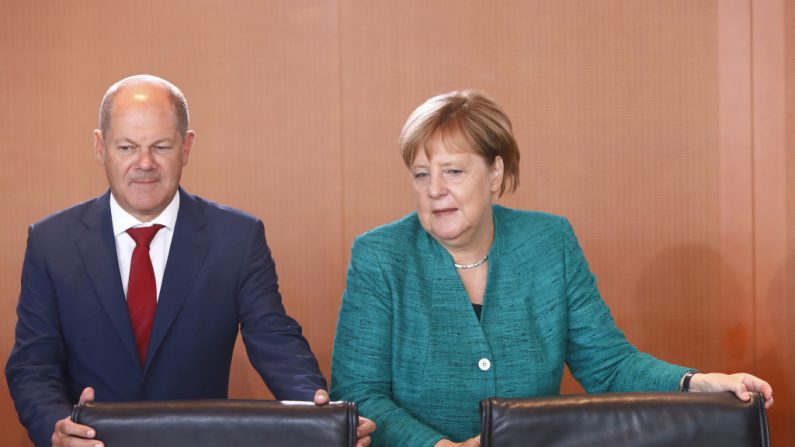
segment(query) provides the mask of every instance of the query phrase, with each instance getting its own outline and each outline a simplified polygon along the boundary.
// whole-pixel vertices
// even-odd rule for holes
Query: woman
[[[478,401],[491,396],[522,397],[559,394],[564,362],[588,392],[635,391],[731,391],[744,400],[749,390],[763,392],[768,406],[772,403],[772,388],[764,381],[747,374],[696,374],[688,368],[669,364],[637,351],[614,324],[567,219],[545,213],[514,210],[493,204],[498,196],[517,187],[519,154],[509,120],[497,104],[478,92],[464,91],[432,97],[411,114],[401,133],[400,147],[404,163],[410,170],[418,210],[397,221],[366,233],[355,240],[337,329],[332,366],[332,398],[356,401],[362,414],[374,420],[378,427],[372,443],[382,446],[479,446]]]

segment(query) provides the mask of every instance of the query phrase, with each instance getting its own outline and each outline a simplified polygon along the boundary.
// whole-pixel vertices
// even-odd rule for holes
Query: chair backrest
[[[556,447],[598,446],[619,447],[770,447],[764,398],[756,392],[749,402],[741,401],[730,393],[608,393],[609,394],[574,395],[521,399],[507,399],[491,398],[481,402],[481,447],[526,447],[533,446]]]
[[[334,402],[321,407],[309,402],[264,401],[242,400],[195,400],[185,401],[98,402],[76,405],[72,415],[73,421],[93,427],[96,431],[96,438],[104,442],[106,447],[167,447],[180,446],[203,447],[274,447],[278,446],[313,447],[321,446],[336,447],[355,447],[358,416],[355,404],[346,402]]]

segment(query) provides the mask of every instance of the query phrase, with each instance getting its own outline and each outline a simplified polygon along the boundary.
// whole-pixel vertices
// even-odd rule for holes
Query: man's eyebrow
[[[118,146],[121,143],[127,142],[136,146],[139,146],[139,144],[135,141],[131,139],[128,137],[123,137],[125,138],[121,138],[114,141],[114,144]]]
[[[114,144],[118,145],[125,142],[129,143],[136,146],[141,146],[141,144],[132,139],[128,137],[124,137],[114,141]],[[163,137],[156,140],[149,145],[151,146],[166,143],[173,146],[173,139],[168,137]]]

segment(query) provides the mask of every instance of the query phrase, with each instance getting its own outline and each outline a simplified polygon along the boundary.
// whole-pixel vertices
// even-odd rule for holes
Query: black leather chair
[[[300,447],[354,447],[356,442],[356,431],[358,416],[355,404],[346,402],[334,402],[324,406],[316,406],[310,402],[223,400],[196,400],[192,401],[153,401],[114,403],[86,403],[75,406],[71,420],[93,427],[96,431],[96,438],[104,442],[107,447],[277,447],[289,446]]]
[[[482,447],[528,447],[533,446],[556,447],[600,446],[617,447],[770,447],[767,418],[762,396],[755,392],[750,402],[743,402],[730,393],[611,393],[609,394],[575,395],[521,399],[489,399],[481,402]]]

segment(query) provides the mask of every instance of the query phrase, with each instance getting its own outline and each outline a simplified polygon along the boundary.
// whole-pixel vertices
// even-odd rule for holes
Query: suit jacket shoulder
[[[218,219],[222,221],[233,222],[237,222],[253,224],[261,220],[254,216],[244,211],[215,202],[186,192],[181,189],[181,200],[186,200],[190,206],[194,207],[209,218]]]
[[[87,229],[86,225],[80,223],[87,220],[92,221],[94,217],[99,218],[103,212],[109,212],[109,191],[99,196],[71,206],[47,216],[33,223],[29,227],[29,232],[39,237],[43,238],[42,243],[49,244],[49,243],[58,244],[69,240],[76,233],[82,233]]]

